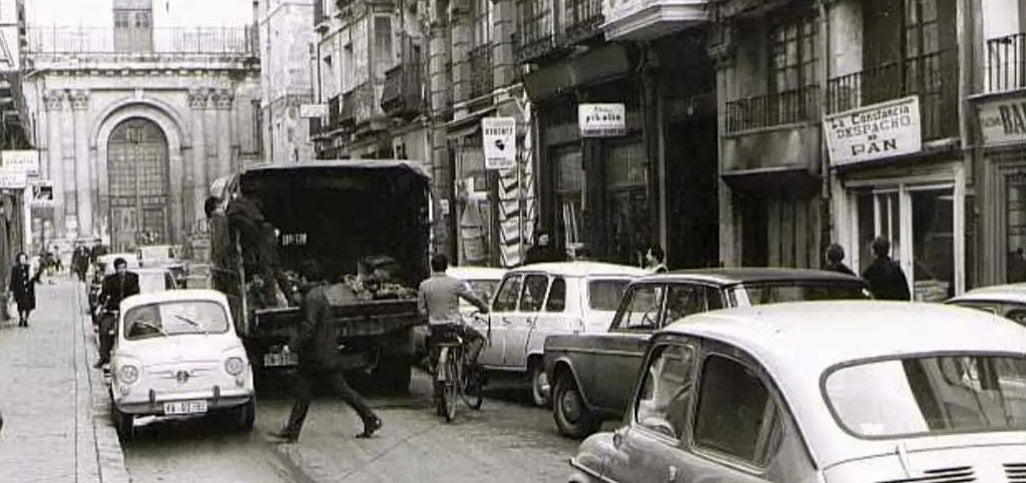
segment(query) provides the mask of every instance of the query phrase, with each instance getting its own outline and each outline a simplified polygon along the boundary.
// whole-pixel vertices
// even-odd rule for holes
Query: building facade
[[[258,58],[250,7],[245,10],[251,21],[219,26],[185,23],[169,3],[146,0],[115,0],[105,2],[104,14],[92,19],[93,25],[71,27],[73,19],[60,17],[29,19],[24,59],[27,71],[24,82],[24,99],[33,117],[36,142],[41,151],[41,176],[53,183],[55,197],[52,221],[58,236],[96,238],[107,240],[115,251],[148,243],[182,243],[205,232],[203,202],[213,181],[244,165],[263,161]]]
[[[314,18],[314,0],[261,0],[258,7],[258,33],[260,45],[262,112],[264,130],[263,149],[270,161],[287,162],[314,159],[315,154],[310,136],[310,122],[302,116],[301,105],[312,104],[315,84],[313,74],[311,48],[316,43],[316,37],[311,25]]]
[[[23,71],[22,48],[27,39],[25,2],[21,0],[0,0],[0,159],[5,158],[4,154],[15,150],[30,154],[33,147],[31,125],[25,121],[31,117],[21,95],[23,88]],[[0,266],[0,291],[6,294],[11,263],[18,252],[34,249],[30,187],[14,188],[5,185],[0,191],[0,260],[4,261]]]

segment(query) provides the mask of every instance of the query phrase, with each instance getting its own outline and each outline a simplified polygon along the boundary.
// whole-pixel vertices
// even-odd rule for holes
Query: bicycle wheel
[[[444,410],[444,415],[447,422],[451,422],[455,417],[459,388],[459,377],[457,364],[459,363],[450,353],[444,368],[446,372],[444,389],[442,393],[442,402]]]
[[[478,370],[472,370],[465,368],[462,375],[460,383],[462,388],[461,396],[465,404],[470,408],[474,410],[480,410],[483,402],[482,385],[482,376]]]

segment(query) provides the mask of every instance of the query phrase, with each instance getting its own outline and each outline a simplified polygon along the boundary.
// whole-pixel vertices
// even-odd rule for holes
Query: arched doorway
[[[133,118],[122,122],[112,131],[108,141],[108,175],[109,183],[111,242],[113,250],[122,251],[144,245],[169,243],[169,165],[167,140],[161,128],[154,122],[141,118]]]

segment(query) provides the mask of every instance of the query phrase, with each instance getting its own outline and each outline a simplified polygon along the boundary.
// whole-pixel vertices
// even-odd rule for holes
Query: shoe
[[[364,431],[356,436],[358,438],[368,438],[372,437],[374,433],[380,429],[383,425],[383,421],[379,418],[375,416],[364,421]]]
[[[297,442],[298,436],[288,433],[283,430],[282,431],[272,432],[267,433],[268,437],[274,440],[275,443],[285,443],[289,444]]]
[[[93,368],[96,369],[102,369],[106,363],[107,362],[102,361],[98,361],[97,363],[93,365]]]

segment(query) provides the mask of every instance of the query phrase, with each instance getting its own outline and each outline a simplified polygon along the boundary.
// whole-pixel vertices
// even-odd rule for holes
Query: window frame
[[[630,423],[633,428],[637,428],[647,435],[677,448],[682,448],[692,432],[693,428],[693,419],[696,402],[696,394],[699,382],[699,369],[704,356],[701,341],[690,337],[673,334],[674,335],[664,335],[653,339],[645,353],[640,372],[641,377],[636,381],[629,411]],[[655,353],[659,347],[676,346],[692,350],[692,364],[690,369],[693,392],[688,396],[686,417],[681,428],[681,434],[674,438],[643,425],[638,419],[638,407],[641,401],[641,394],[648,379],[649,370],[654,362]],[[663,352],[659,351],[660,357]]]
[[[778,94],[802,90],[817,86],[819,82],[818,66],[820,61],[818,49],[818,40],[821,35],[818,16],[815,11],[808,9],[795,14],[793,12],[774,18],[766,31],[766,63],[768,80],[767,91],[772,94]],[[795,86],[786,82],[781,86],[780,76],[784,74],[785,78],[793,74],[795,79]],[[793,43],[795,51],[795,59],[793,63],[787,60],[788,50]],[[777,65],[777,59],[780,54],[778,49],[783,49],[784,64]],[[811,75],[806,73],[806,69],[812,71]],[[805,44],[812,46],[806,49]]]
[[[502,312],[504,313],[515,312],[519,306],[520,297],[523,289],[523,279],[525,278],[523,273],[513,273],[505,276],[497,289],[493,300],[491,306],[493,312]],[[515,279],[518,279],[519,286],[516,290],[516,297],[511,308],[505,309],[500,309],[495,306],[500,301],[500,295],[505,287]]]
[[[552,275],[542,272],[530,272],[523,275],[520,289],[520,293],[516,307],[516,312],[521,313],[536,314],[543,313],[548,299],[548,295],[551,287],[552,279]],[[545,279],[546,283],[542,297],[537,309],[528,311],[523,306],[525,298],[524,295],[527,290],[527,283],[528,279],[533,277],[535,278],[540,277]]]
[[[662,311],[662,322],[660,327],[664,327],[671,324],[676,320],[669,320],[668,315],[669,293],[676,287],[680,287],[687,286],[694,290],[701,290],[701,294],[704,302],[704,309],[691,315],[727,308],[731,306],[728,302],[721,287],[713,284],[687,280],[689,281],[671,282],[665,284],[666,290]],[[720,305],[718,308],[710,308],[710,295],[711,291],[715,293]]]
[[[568,303],[570,299],[569,294],[569,284],[565,276],[552,276],[549,283],[548,293],[544,304],[542,308],[539,312],[549,314],[567,313]],[[549,306],[552,300],[553,290],[557,282],[563,282],[563,307],[559,310],[550,310]]]
[[[623,319],[632,302],[634,296],[637,291],[650,288],[663,291],[659,300],[655,324],[657,329],[662,326],[662,321],[664,317],[666,299],[665,294],[667,287],[665,283],[643,283],[637,284],[633,283],[628,285],[627,289],[623,297],[619,308],[610,325],[610,331],[636,332],[640,329],[629,329],[622,326]]]

